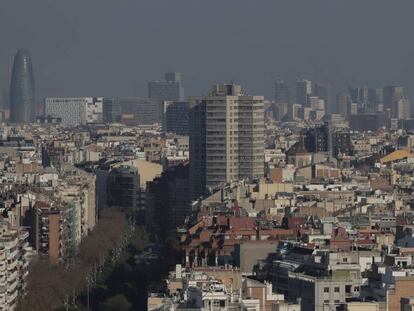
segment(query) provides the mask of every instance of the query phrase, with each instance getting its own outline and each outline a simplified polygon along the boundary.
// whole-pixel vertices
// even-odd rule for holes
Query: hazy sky
[[[147,95],[147,81],[162,78],[164,71],[180,71],[184,74],[186,94],[206,93],[212,83],[234,80],[243,84],[250,94],[273,96],[273,84],[277,77],[290,81],[303,77],[331,82],[335,90],[345,89],[348,83],[369,85],[398,84],[404,85],[414,101],[414,0],[408,0],[163,0],[0,0],[0,85],[5,86],[9,50],[27,46],[31,54],[34,66],[38,99],[47,96],[116,96]]]

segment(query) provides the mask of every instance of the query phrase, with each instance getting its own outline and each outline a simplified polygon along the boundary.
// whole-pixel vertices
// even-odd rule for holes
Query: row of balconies
[[[20,250],[16,249],[14,251],[9,254],[8,253],[7,259],[12,259],[16,258],[19,252],[19,251]]]

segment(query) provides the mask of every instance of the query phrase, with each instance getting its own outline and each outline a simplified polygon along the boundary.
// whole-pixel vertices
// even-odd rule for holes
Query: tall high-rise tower
[[[330,108],[329,93],[329,84],[327,83],[316,82],[314,85],[313,92],[313,96],[316,96],[320,99],[324,100],[325,106],[325,110],[332,111],[331,106]]]
[[[290,95],[288,83],[282,80],[278,80],[275,84],[275,103],[284,103],[289,104],[290,102]]]
[[[28,51],[24,49],[20,49],[17,53],[15,57],[12,72],[10,90],[10,121],[13,123],[27,123],[34,122],[36,109],[34,77],[32,65]]]
[[[312,94],[312,81],[303,79],[296,82],[296,103],[302,106],[303,107],[307,107],[309,102],[308,103],[309,98]]]
[[[190,97],[190,181],[192,198],[195,198],[203,194],[207,188],[213,188],[223,183],[245,178],[258,178],[264,176],[264,96],[250,96],[243,94],[240,85],[229,84],[213,86],[210,96]]]
[[[392,118],[396,118],[398,114],[398,104],[401,99],[405,98],[404,94],[404,90],[403,87],[397,86],[385,86],[383,89],[383,98],[384,110],[386,110],[390,111],[390,115]]]

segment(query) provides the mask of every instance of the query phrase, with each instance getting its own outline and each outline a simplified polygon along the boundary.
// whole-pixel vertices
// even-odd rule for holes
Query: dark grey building
[[[24,49],[20,49],[15,56],[11,79],[10,92],[10,121],[13,123],[30,123],[35,121],[36,108],[34,76],[32,64],[28,51]]]
[[[140,176],[137,169],[131,166],[122,166],[113,168],[109,173],[107,183],[107,198],[106,202],[108,207],[119,207],[137,209],[139,208],[140,196]]]
[[[384,111],[388,111],[390,112],[390,116],[393,118],[397,117],[398,112],[397,114],[398,108],[397,110],[398,102],[402,99],[404,99],[404,91],[403,87],[397,86],[385,86],[383,89],[383,97]]]
[[[184,101],[184,91],[182,85],[182,78],[181,73],[172,72],[170,73],[165,73],[165,80],[161,81],[155,81],[149,82],[148,86],[149,98],[158,100],[161,103],[165,101]]]
[[[139,125],[151,125],[157,123],[161,123],[161,110],[160,103],[158,100],[150,98],[130,97],[121,97],[117,99],[120,111],[120,122],[126,125],[132,126]]]
[[[180,135],[189,135],[189,102],[177,102],[165,101],[163,104],[164,111],[163,118],[163,131],[167,133],[174,133]]]
[[[189,175],[189,165],[178,165],[163,172],[161,176],[156,178],[152,181],[147,183],[147,187],[145,193],[145,205],[146,209],[145,214],[146,226],[149,233],[156,234],[161,238],[166,238],[171,235],[171,231],[175,232],[177,228],[184,224],[185,218],[191,214]]]
[[[103,103],[103,122],[106,123],[114,123],[119,121],[121,114],[121,109],[119,104],[119,100],[116,98],[104,98]]]
[[[328,83],[324,83],[316,82],[313,87],[314,88],[313,92],[313,96],[317,96],[320,99],[324,100],[325,104],[325,109],[327,109],[331,110],[329,98],[329,87]]]
[[[351,103],[352,103],[350,95],[347,93],[339,93],[336,98],[337,110],[339,114],[340,114],[342,118],[347,119],[351,113]]]
[[[309,103],[309,97],[312,96],[312,81],[303,79],[296,82],[296,103],[302,106],[303,107],[307,107]]]
[[[287,82],[282,80],[278,80],[275,84],[275,103],[290,103],[290,94],[289,87]]]
[[[369,88],[368,91],[368,112],[372,113],[379,112],[383,111],[383,92],[382,88]]]

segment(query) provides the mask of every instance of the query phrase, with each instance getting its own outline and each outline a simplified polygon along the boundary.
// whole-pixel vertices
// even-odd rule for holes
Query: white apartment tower
[[[219,184],[246,178],[258,178],[264,176],[264,96],[250,96],[243,94],[240,85],[232,84],[214,85],[209,96],[189,97],[190,107],[190,180],[192,197],[195,198],[203,194],[207,188],[213,188]]]

